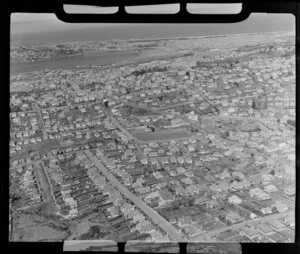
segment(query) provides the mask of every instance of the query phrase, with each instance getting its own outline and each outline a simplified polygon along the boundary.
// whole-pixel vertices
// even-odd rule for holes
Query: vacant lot
[[[29,242],[44,241],[48,242],[53,241],[61,241],[67,238],[69,233],[66,226],[61,223],[55,216],[49,217],[37,214],[36,212],[29,213],[19,212],[13,217],[14,223],[12,233],[12,237],[11,241],[24,242],[31,241]]]

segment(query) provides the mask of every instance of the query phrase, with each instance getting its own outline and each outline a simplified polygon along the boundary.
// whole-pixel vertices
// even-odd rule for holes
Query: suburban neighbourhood
[[[295,37],[292,33],[272,33],[206,37],[93,42],[69,42],[56,45],[11,48],[11,64],[24,64],[84,57],[92,52],[136,51],[139,56],[107,65],[77,65],[72,68],[53,68],[27,72],[11,73],[10,86],[10,223],[11,241],[110,240],[118,241],[175,242],[293,242],[295,230]]]

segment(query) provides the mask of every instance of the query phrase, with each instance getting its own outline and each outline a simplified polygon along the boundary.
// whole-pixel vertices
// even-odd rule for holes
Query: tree
[[[229,136],[229,131],[225,131],[227,132],[224,132],[220,134],[221,138],[225,139],[229,137],[230,135]]]
[[[238,82],[234,82],[234,84],[238,89],[239,87],[239,83]]]
[[[14,193],[11,195],[11,200],[12,204],[14,204],[22,198],[18,195]]]
[[[193,127],[191,127],[191,132],[198,132],[198,129],[197,129]]]
[[[292,125],[290,126],[295,127],[296,123],[295,120],[289,120],[291,119],[287,120],[287,124]]]
[[[256,104],[254,100],[252,102],[252,109],[256,109],[256,107],[257,109]]]

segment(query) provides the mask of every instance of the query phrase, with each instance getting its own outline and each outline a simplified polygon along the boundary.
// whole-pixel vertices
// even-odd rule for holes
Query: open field
[[[195,134],[190,132],[185,128],[178,128],[176,129],[160,130],[153,132],[145,132],[141,130],[130,131],[131,134],[141,141],[155,141],[173,139],[179,139],[192,137]]]
[[[31,212],[33,213],[28,212],[26,213],[20,212],[14,215],[14,228],[13,228],[11,241],[44,241],[48,242],[55,241],[60,241],[66,238],[69,234],[67,228],[63,225],[61,223],[55,216],[45,216],[40,214],[36,211]]]
[[[39,162],[33,167],[38,180],[39,186],[42,191],[44,197],[46,202],[50,202],[51,205],[54,210],[56,207],[55,203],[54,198],[52,195],[51,187],[49,182],[48,181],[46,174],[43,168],[42,162]]]

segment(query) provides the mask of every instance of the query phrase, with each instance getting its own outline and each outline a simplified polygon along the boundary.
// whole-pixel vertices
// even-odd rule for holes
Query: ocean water
[[[295,31],[295,17],[290,14],[252,14],[248,19],[242,22],[230,24],[71,24],[62,22],[59,20],[52,20],[36,22],[12,23],[11,30],[11,46],[22,45],[30,45],[42,43],[59,43],[69,41],[103,41],[116,39],[120,40],[137,39],[163,38],[176,37],[201,36],[225,34],[269,32],[282,31]]]

